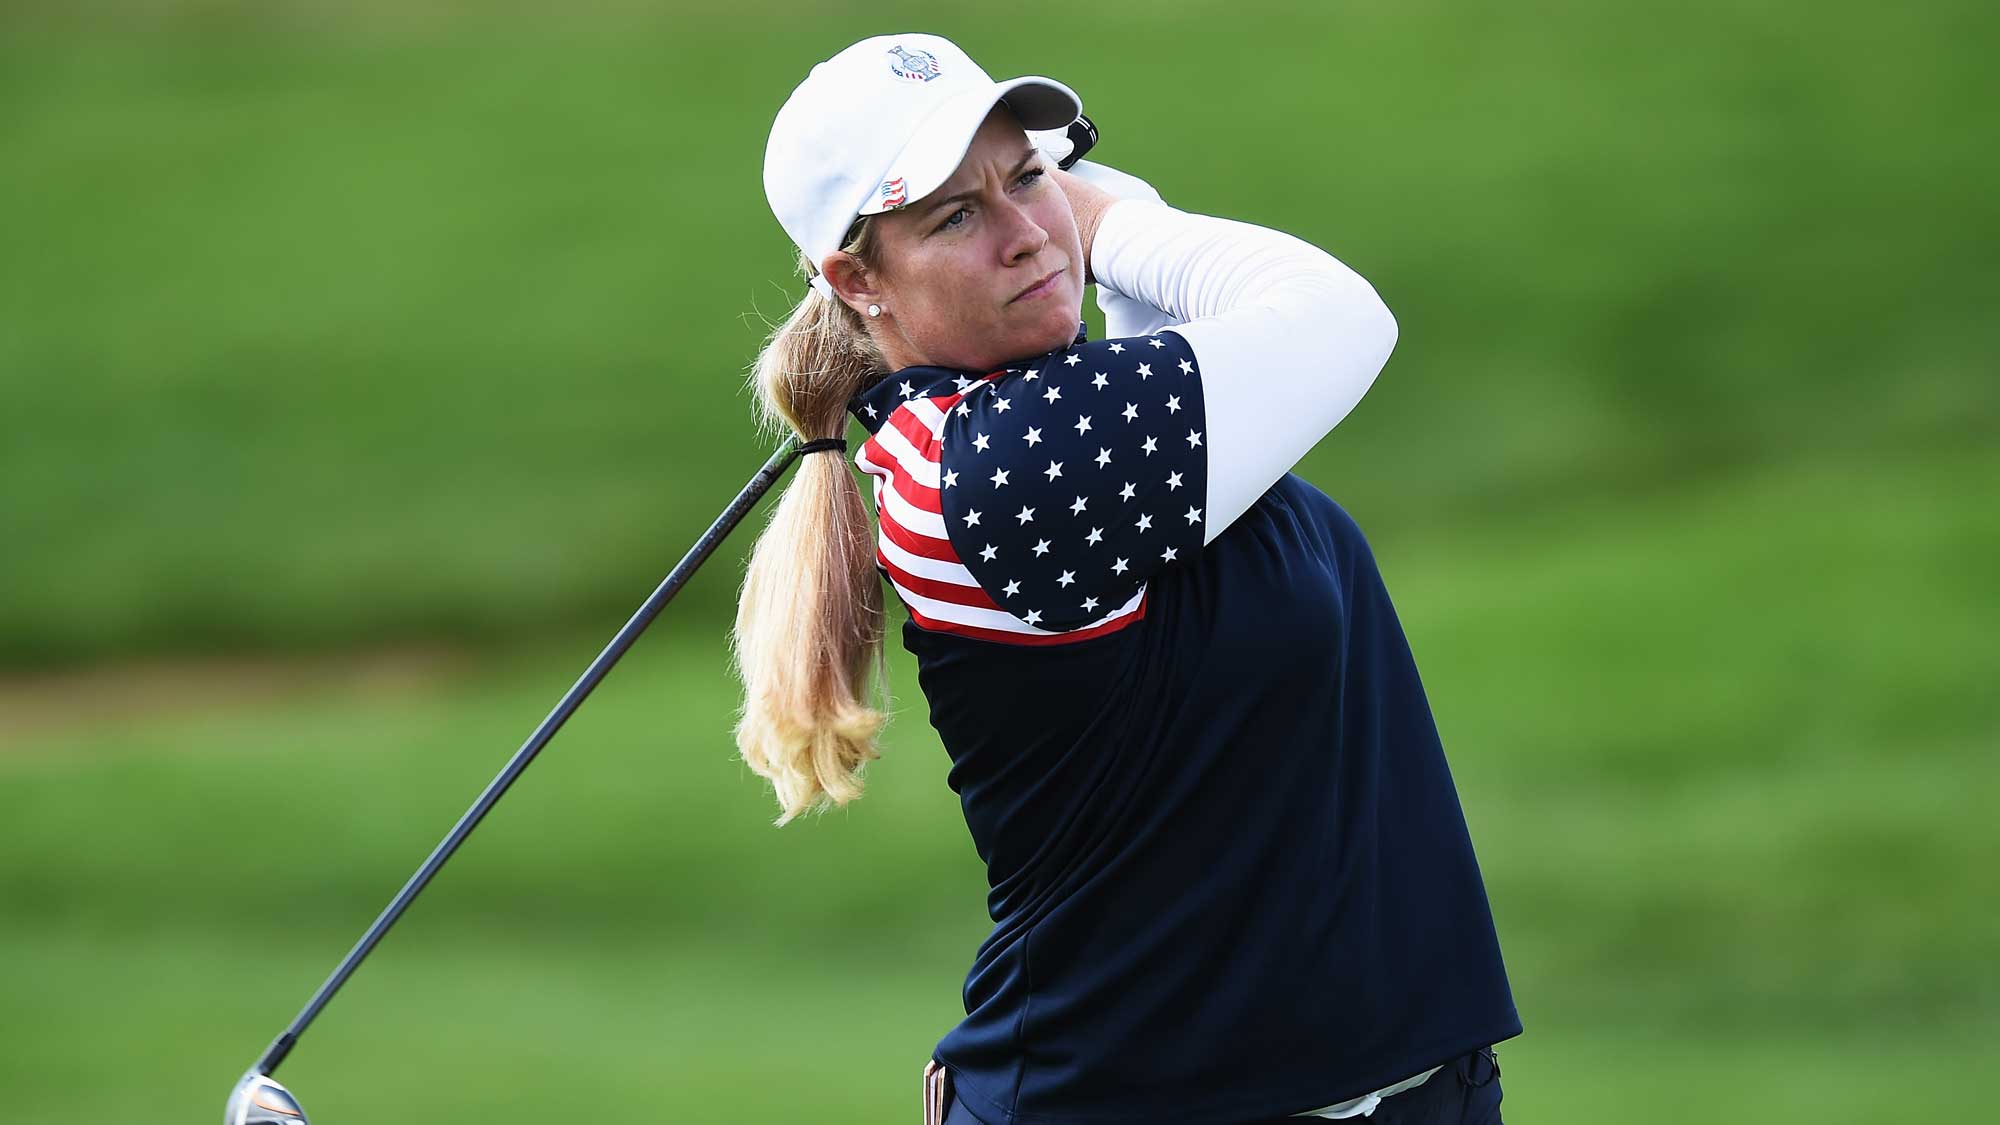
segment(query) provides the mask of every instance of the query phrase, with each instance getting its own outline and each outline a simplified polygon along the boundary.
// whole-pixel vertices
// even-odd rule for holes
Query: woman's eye
[[[934,229],[934,233],[961,227],[971,213],[968,208],[960,207],[954,211]],[[1018,178],[1017,185],[1021,187],[1032,187],[1045,176],[1046,170],[1042,168],[1034,168],[1026,171]]]

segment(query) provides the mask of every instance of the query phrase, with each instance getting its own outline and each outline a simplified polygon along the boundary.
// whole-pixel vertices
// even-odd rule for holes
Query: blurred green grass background
[[[952,34],[997,74],[1043,71],[1072,82],[1106,130],[1102,153],[1186,206],[1279,226],[1327,246],[1374,280],[1403,324],[1400,349],[1367,401],[1301,468],[1369,529],[1419,657],[1473,826],[1529,1035],[1503,1049],[1512,1120],[1677,1122],[1699,1103],[1727,1120],[1826,1122],[1978,1117],[1977,1070],[2000,1042],[1996,588],[2000,230],[1987,5],[1121,4],[944,12],[906,3],[804,5],[123,3],[0,9],[0,1010],[0,1121],[201,1118],[277,1031],[608,635],[761,460],[741,373],[764,328],[800,290],[758,180],[767,121],[808,64],[863,34],[920,27]],[[784,830],[730,746],[725,630],[746,527],[626,661],[314,1028],[282,1075],[323,1121],[531,1121],[598,1111],[686,1122],[911,1120],[916,1067],[957,1013],[957,982],[983,931],[982,884],[906,661],[893,665],[900,719],[860,806]]]

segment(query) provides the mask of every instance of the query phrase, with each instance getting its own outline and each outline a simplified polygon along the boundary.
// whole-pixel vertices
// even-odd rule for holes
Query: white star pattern
[[[915,366],[878,381],[847,404],[875,438],[853,461],[874,480],[874,510],[883,530],[875,561],[911,612],[912,627],[1002,642],[1096,636],[1139,620],[1149,581],[1167,565],[1197,561],[1204,539],[1204,509],[1196,505],[1206,486],[1205,414],[1193,352],[1179,335],[1163,332],[1131,339],[1069,345],[1032,363],[986,373]],[[1106,471],[1115,460],[1137,453],[1148,460],[1131,481]],[[1100,392],[1111,389],[1104,406],[1085,410],[1073,394],[1086,384]],[[1150,380],[1174,367],[1194,381]],[[1095,466],[1096,473],[1066,474],[1079,463]],[[1114,492],[1123,514],[1107,513]],[[1098,425],[1115,414],[1125,426]]]

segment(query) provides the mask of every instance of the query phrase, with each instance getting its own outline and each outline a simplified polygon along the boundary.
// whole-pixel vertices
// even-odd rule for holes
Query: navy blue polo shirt
[[[877,562],[910,613],[903,630],[977,851],[989,870],[991,930],[964,984],[965,1019],[936,1046],[964,1106],[989,1125],[1243,1125],[1356,1098],[1520,1031],[1477,864],[1418,672],[1367,543],[1345,511],[1308,482],[1288,474],[1205,546],[1208,460],[1200,368],[1186,342],[1171,333],[1079,344],[994,373],[907,367],[857,394],[849,409],[872,434],[854,459],[873,480],[880,531]]]

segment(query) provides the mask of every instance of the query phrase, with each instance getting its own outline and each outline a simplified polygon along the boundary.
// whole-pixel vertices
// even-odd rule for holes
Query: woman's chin
[[[1035,337],[1038,342],[1023,354],[1037,355],[1067,347],[1074,341],[1081,319],[1081,299],[1068,304],[1066,309],[1048,310],[1037,321]]]
[[[1036,310],[1032,316],[1022,315],[1026,310],[1010,309],[1013,315],[1005,316],[983,335],[994,350],[986,353],[994,362],[976,362],[966,369],[992,370],[1006,364],[1028,359],[1070,346],[1075,339],[1081,320],[1081,297],[1076,300],[1046,302],[1047,307]]]

